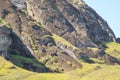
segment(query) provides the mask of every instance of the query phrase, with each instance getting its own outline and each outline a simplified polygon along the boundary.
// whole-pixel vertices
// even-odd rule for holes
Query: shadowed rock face
[[[8,55],[7,50],[11,44],[12,42],[12,40],[10,36],[10,30],[6,27],[5,26],[0,24],[0,53],[4,58],[8,58]]]
[[[77,68],[81,68],[82,66],[77,60],[83,58],[80,56],[84,56],[87,58],[91,58],[91,57],[103,59],[105,57],[106,62],[108,62],[113,63],[117,61],[112,61],[109,59],[113,58],[108,55],[105,55],[104,51],[103,49],[99,49],[99,45],[96,43],[115,41],[115,37],[113,32],[107,24],[107,22],[102,19],[97,13],[81,0],[0,0],[0,19],[1,19],[10,25],[12,29],[12,39],[13,41],[11,47],[14,51],[16,50],[20,53],[14,53],[17,54],[22,55],[28,57],[33,57],[33,56],[37,59],[42,59],[42,58],[46,59],[42,62],[46,65],[46,63],[49,67],[52,65],[58,66],[57,67],[54,71],[58,72],[65,71],[69,71]],[[1,43],[7,44],[4,49],[6,50],[9,46],[11,42],[9,36],[5,36],[10,34],[9,33],[5,33],[4,36],[5,40]],[[91,62],[89,60],[89,59],[85,61]],[[2,36],[0,39],[3,40]],[[4,31],[3,29],[1,32]],[[47,57],[50,56],[52,57]]]
[[[120,38],[118,38],[116,39],[117,43],[120,43]]]

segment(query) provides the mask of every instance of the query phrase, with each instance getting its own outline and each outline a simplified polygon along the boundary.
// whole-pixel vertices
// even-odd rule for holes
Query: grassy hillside
[[[107,53],[114,57],[119,58],[120,58],[120,44],[113,42],[109,42],[111,43],[107,43],[106,46],[109,48],[106,49],[106,53]]]
[[[110,66],[106,65],[94,64],[90,64],[82,62],[83,66],[83,68],[81,69],[76,70],[62,74],[63,73],[35,73],[27,71],[21,68],[15,66],[11,63],[7,61],[0,57],[0,59],[2,62],[2,64],[0,64],[0,80],[120,80],[120,75],[119,77],[120,70],[120,66]]]
[[[22,80],[22,79],[27,77],[31,75],[32,73],[33,75],[33,73],[23,69],[16,66],[10,62],[0,57],[0,62],[1,60],[0,67],[0,80]]]
[[[0,62],[1,60],[0,67],[0,80],[120,80],[120,75],[119,77],[120,70],[120,66],[118,65],[113,65],[115,66],[109,65],[105,65],[104,62],[96,60],[97,59],[92,59],[96,61],[97,62],[93,64],[89,64],[81,61],[80,62],[83,66],[83,68],[64,73],[39,73],[31,72],[17,66],[16,66],[10,62],[6,60],[1,57],[0,58]],[[109,48],[106,48],[106,52],[111,55],[115,57],[119,58],[120,44],[114,43],[108,43],[107,46]],[[34,63],[33,60],[28,59],[24,57],[16,56],[18,57],[13,56],[12,55],[13,59],[20,61],[22,59],[26,60],[27,62]],[[117,52],[114,54],[115,49],[116,51],[117,49],[118,53]]]

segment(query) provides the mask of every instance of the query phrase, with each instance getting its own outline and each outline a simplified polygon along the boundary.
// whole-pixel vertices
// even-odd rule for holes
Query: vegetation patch
[[[115,67],[111,67],[111,68],[104,69],[100,69],[89,74],[83,77],[81,80],[120,80],[119,74],[120,72],[120,70]]]
[[[6,27],[11,29],[10,25],[2,19],[0,17],[0,23],[4,24]]]
[[[44,64],[46,64],[44,65],[52,71],[55,72],[61,72],[58,61],[57,62],[57,58],[58,57],[49,55],[44,57],[43,56],[40,60],[40,62],[42,62]]]
[[[81,50],[79,49],[73,45],[63,38],[58,36],[59,35],[53,34],[53,36],[50,36],[55,40],[56,44],[59,43],[63,43],[61,44],[65,45],[69,47],[70,46],[74,49],[72,50],[78,49],[76,50]]]
[[[31,76],[24,80],[68,80],[66,78],[66,74],[62,74],[52,73],[41,73],[43,74],[39,74]]]
[[[106,48],[105,52],[108,54],[109,54],[114,57],[120,59],[120,44],[113,42],[109,42],[111,43],[106,43],[107,48]]]
[[[33,58],[29,58],[17,55],[10,55],[11,60],[12,58],[13,63],[20,67],[24,68],[24,66],[25,68],[27,64],[27,66],[30,65],[31,67],[35,67],[41,69],[45,69],[45,66],[41,63],[35,59]]]
[[[6,60],[1,57],[0,58],[1,63],[0,66],[0,80],[22,80],[27,77],[33,74],[33,73],[28,71],[16,66],[10,62]]]
[[[94,58],[90,58],[90,60],[91,60],[95,63],[102,64],[106,63],[102,60],[101,60]]]
[[[99,64],[98,63],[90,64],[86,63],[82,61],[79,62],[83,65],[82,69],[79,69],[64,73],[38,73],[32,72],[25,70],[22,68],[16,66],[10,62],[0,57],[1,62],[0,67],[0,80],[9,80],[7,79],[12,80],[111,80],[109,79],[114,80],[120,80],[119,74],[120,72],[120,66],[118,65],[113,66],[111,65]],[[27,60],[27,62],[32,62],[32,61],[27,59],[21,58],[22,59]],[[66,62],[69,64],[70,64],[70,62]],[[53,57],[51,60],[53,59],[54,61]]]

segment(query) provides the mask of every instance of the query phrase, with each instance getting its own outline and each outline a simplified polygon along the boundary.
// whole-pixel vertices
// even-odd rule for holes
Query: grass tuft
[[[114,57],[120,59],[120,44],[113,42],[109,42],[111,43],[107,43],[106,45],[108,48],[107,47],[105,51],[108,55],[109,54]]]

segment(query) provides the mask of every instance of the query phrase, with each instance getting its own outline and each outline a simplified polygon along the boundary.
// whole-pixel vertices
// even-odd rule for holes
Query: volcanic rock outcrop
[[[110,61],[110,56],[105,54],[104,49],[99,46],[101,46],[100,44],[104,42],[107,42],[116,41],[115,35],[108,25],[106,21],[101,18],[98,14],[83,1],[81,0],[0,0],[0,19],[8,23],[12,30],[12,39],[13,41],[11,46],[12,50],[19,50],[19,55],[23,55],[27,57],[31,57],[33,56],[37,59],[41,59],[45,58],[43,62],[43,63],[48,65],[49,68],[52,64],[58,67],[53,70],[56,71],[67,71],[78,68],[80,68],[83,66],[76,60],[83,59],[82,56],[92,57],[102,59],[111,64],[116,62],[118,63],[120,62],[115,59],[114,59]],[[51,62],[50,57],[47,57],[50,56],[54,58]],[[92,61],[88,59],[84,61],[91,62],[93,62]],[[105,57],[107,56],[108,58]]]

